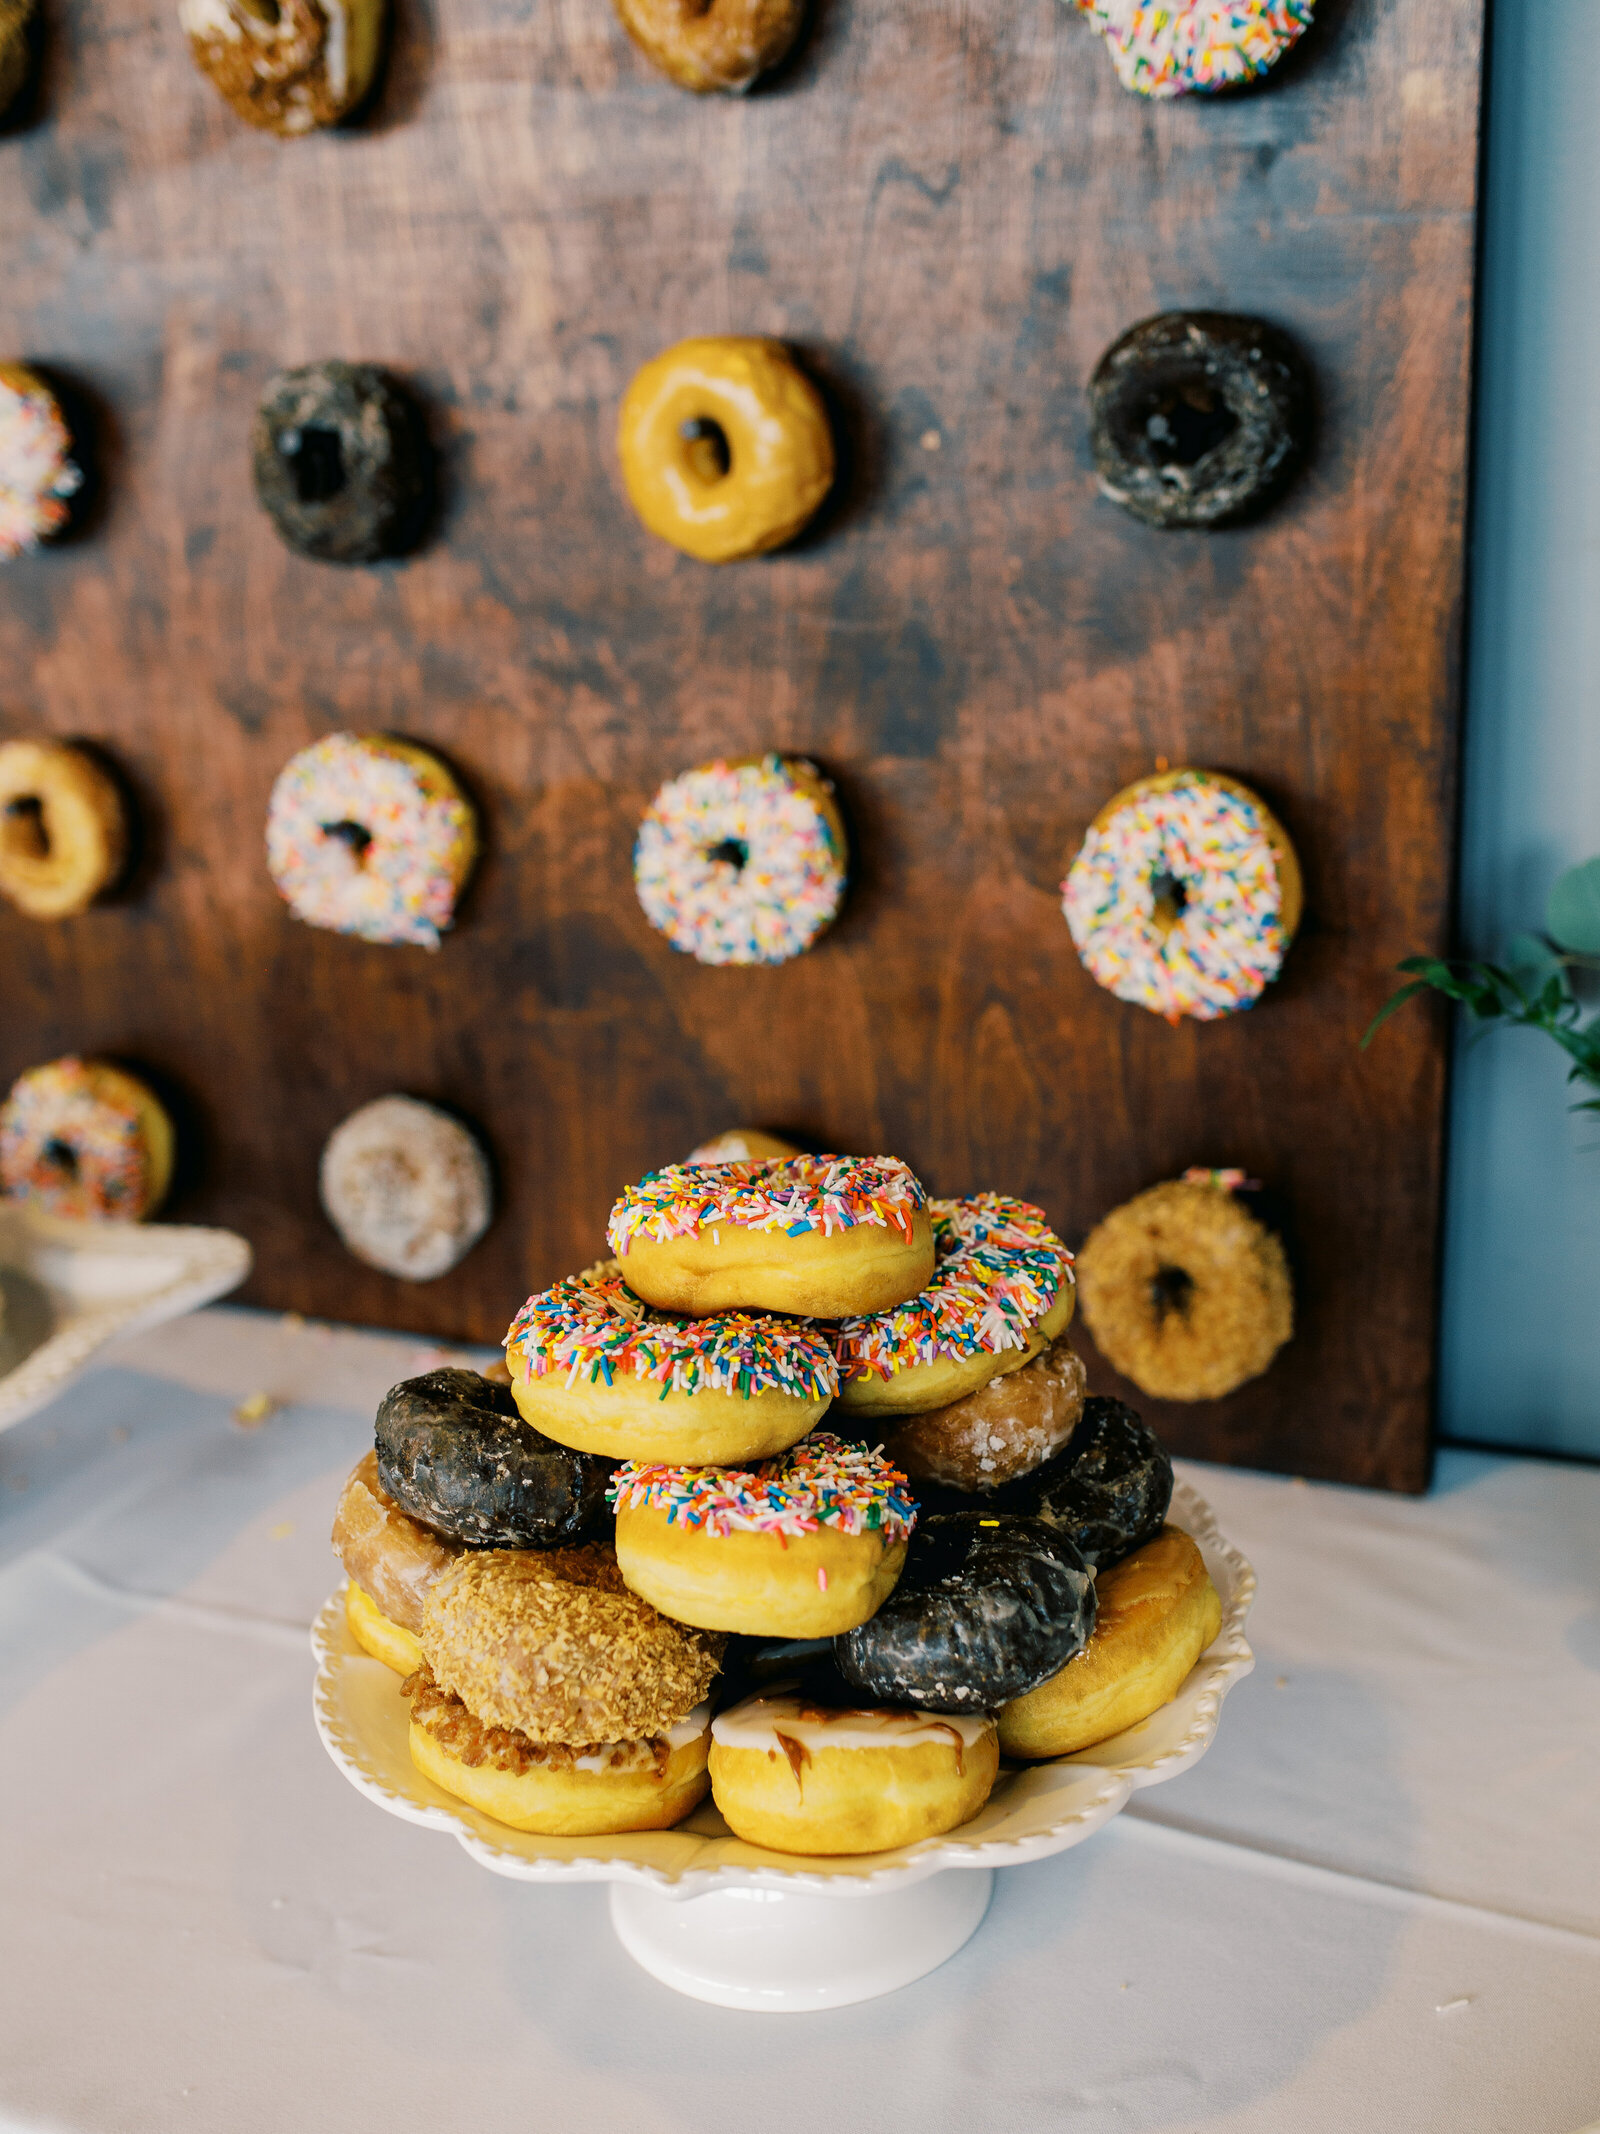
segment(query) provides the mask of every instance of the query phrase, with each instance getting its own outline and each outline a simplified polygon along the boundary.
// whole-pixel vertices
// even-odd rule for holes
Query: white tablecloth
[[[634,1967],[611,1936],[601,1887],[534,1889],[488,1875],[445,1837],[385,1817],[357,1795],[323,1754],[311,1725],[306,1627],[337,1576],[325,1536],[340,1476],[367,1442],[375,1398],[437,1350],[220,1309],[147,1337],[0,1442],[0,2128],[454,2134],[465,2127],[678,2134],[1220,2130],[1246,2134],[1573,2134],[1600,2121],[1600,1473],[1470,1454],[1446,1455],[1433,1496],[1421,1503],[1207,1468],[1191,1475],[1260,1572],[1256,1674],[1233,1694],[1208,1759],[1064,1856],[1001,1874],[988,1921],[949,1965],[895,1995],[825,2015],[752,2017],[680,1999]],[[260,1391],[285,1403],[253,1429],[233,1420],[234,1404]]]

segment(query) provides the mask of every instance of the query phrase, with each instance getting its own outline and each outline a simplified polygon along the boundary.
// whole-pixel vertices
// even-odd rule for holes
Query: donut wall
[[[993,1189],[1038,1203],[1073,1245],[1119,1202],[1192,1166],[1237,1166],[1277,1197],[1295,1276],[1296,1332],[1267,1373],[1221,1400],[1148,1401],[1082,1343],[1095,1389],[1133,1399],[1179,1452],[1410,1489],[1427,1477],[1447,1027],[1418,1014],[1357,1049],[1401,955],[1446,947],[1452,861],[1482,19],[1480,0],[1318,0],[1311,28],[1258,87],[1167,102],[1129,93],[1091,21],[1059,0],[984,9],[817,0],[793,54],[747,96],[690,95],[632,45],[608,0],[399,0],[379,85],[351,122],[289,138],[245,126],[195,67],[172,0],[44,0],[37,76],[0,125],[0,363],[26,363],[69,404],[91,478],[67,536],[0,566],[0,738],[90,742],[132,794],[136,842],[119,886],[79,915],[43,920],[0,901],[0,1079],[68,1052],[132,1067],[165,1098],[179,1129],[172,1215],[237,1227],[256,1247],[255,1303],[494,1342],[526,1293],[595,1259],[618,1190],[732,1124],[762,1125],[814,1147],[902,1156],[941,1195]],[[1261,798],[1298,856],[1304,913],[1280,975],[1250,1012],[1170,1021],[1094,981],[1063,915],[1062,880],[1103,805],[1131,782],[1187,765],[1222,772]],[[694,766],[772,754],[814,761],[849,836],[850,885],[837,922],[784,964],[717,967],[678,951],[640,908],[632,852],[651,796]],[[785,342],[820,407],[838,472],[817,515],[774,553],[712,563],[657,538],[641,480],[618,465],[618,418],[649,419],[650,362],[680,340],[725,334]],[[434,752],[477,813],[482,849],[438,948],[298,924],[266,869],[267,801],[288,759],[335,733],[388,734]],[[306,416],[285,370],[380,365],[430,435],[438,479],[401,559],[335,562],[280,540],[251,468]],[[397,1092],[472,1121],[492,1159],[495,1215],[481,1243],[436,1280],[399,1280],[349,1256],[318,1203],[318,1156],[348,1113]],[[1207,347],[1295,431],[1264,511],[1185,527],[1116,472],[1149,425],[1125,387],[1131,327],[1177,311],[1202,314]],[[317,494],[314,468],[275,507],[281,525]]]

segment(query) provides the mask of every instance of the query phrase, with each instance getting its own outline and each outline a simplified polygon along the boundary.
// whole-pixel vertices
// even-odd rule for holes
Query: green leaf
[[[1412,998],[1429,989],[1429,981],[1417,979],[1397,990],[1380,1008],[1360,1040],[1360,1049],[1366,1049],[1381,1026],[1403,1005]],[[1425,959],[1410,959],[1409,965],[1402,965],[1401,968],[1411,967]]]
[[[1559,980],[1564,991],[1566,987],[1565,965],[1558,951],[1544,937],[1521,932],[1511,939],[1506,952],[1510,974],[1529,997],[1540,995],[1553,978]]]
[[[1600,954],[1600,856],[1562,874],[1551,889],[1546,908],[1546,921],[1549,932],[1560,945],[1574,952],[1587,955]]]

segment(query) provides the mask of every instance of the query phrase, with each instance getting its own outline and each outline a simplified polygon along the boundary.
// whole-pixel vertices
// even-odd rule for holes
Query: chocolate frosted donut
[[[996,1376],[977,1391],[947,1405],[909,1418],[888,1440],[886,1452],[913,1480],[928,1479],[965,1492],[988,1492],[1039,1467],[1066,1444],[1083,1411],[1087,1379],[1084,1365],[1063,1336],[1019,1370]]]
[[[375,365],[328,361],[284,372],[271,382],[256,416],[252,434],[252,461],[257,496],[287,546],[308,558],[345,563],[371,562],[403,553],[419,539],[429,506],[431,459],[422,413],[406,390]]]
[[[381,1484],[402,1510],[437,1533],[476,1548],[538,1549],[573,1540],[601,1516],[612,1463],[556,1444],[519,1417],[509,1389],[466,1369],[444,1368],[394,1386],[379,1406],[374,1429]]]
[[[1270,502],[1295,471],[1307,445],[1311,402],[1309,373],[1302,358],[1281,332],[1259,320],[1227,314],[1173,312],[1131,327],[1102,357],[1089,384],[1091,439],[1103,494],[1155,527],[1208,528],[1242,520]]]
[[[1087,1561],[1097,1569],[1121,1558],[1161,1531],[1174,1488],[1171,1460],[1155,1435],[1132,1408],[1110,1397],[1090,1397],[1066,1447],[1044,1466],[995,1494],[996,1509],[1038,1520],[1067,1536]]]
[[[869,1621],[836,1640],[837,1665],[848,1681],[884,1703],[947,1711],[991,1711],[1051,1677],[1086,1644],[1094,1625],[1096,1605],[1093,1572],[1065,1533],[1040,1519],[997,1517],[973,1512],[931,1517],[916,1527],[896,1590]]]

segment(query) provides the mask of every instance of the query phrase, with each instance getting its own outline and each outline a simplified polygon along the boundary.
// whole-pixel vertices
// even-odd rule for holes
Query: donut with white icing
[[[373,82],[380,54],[386,13],[385,0],[180,0],[179,19],[198,69],[209,78],[235,113],[253,126],[288,138],[336,124],[359,105]]]
[[[71,431],[57,397],[36,374],[19,363],[0,363],[0,562],[30,552],[62,533],[70,523],[74,500],[83,488],[84,475],[75,458]]]
[[[492,1214],[492,1183],[487,1159],[475,1137],[463,1124],[435,1106],[393,1094],[376,1100],[348,1116],[327,1139],[319,1165],[319,1188],[324,1209],[348,1251],[366,1264],[409,1281],[431,1281],[450,1271],[485,1233]]]
[[[139,1221],[153,1214],[165,1196],[172,1174],[176,1143],[171,1120],[156,1095],[137,1077],[107,1063],[70,1055],[22,1073],[0,1108],[0,1192],[54,1215],[93,1220]]]
[[[708,763],[668,781],[659,789],[640,823],[634,851],[634,884],[647,919],[681,952],[712,965],[778,965],[810,949],[841,910],[848,868],[847,838],[830,783],[808,762],[771,755]]]

